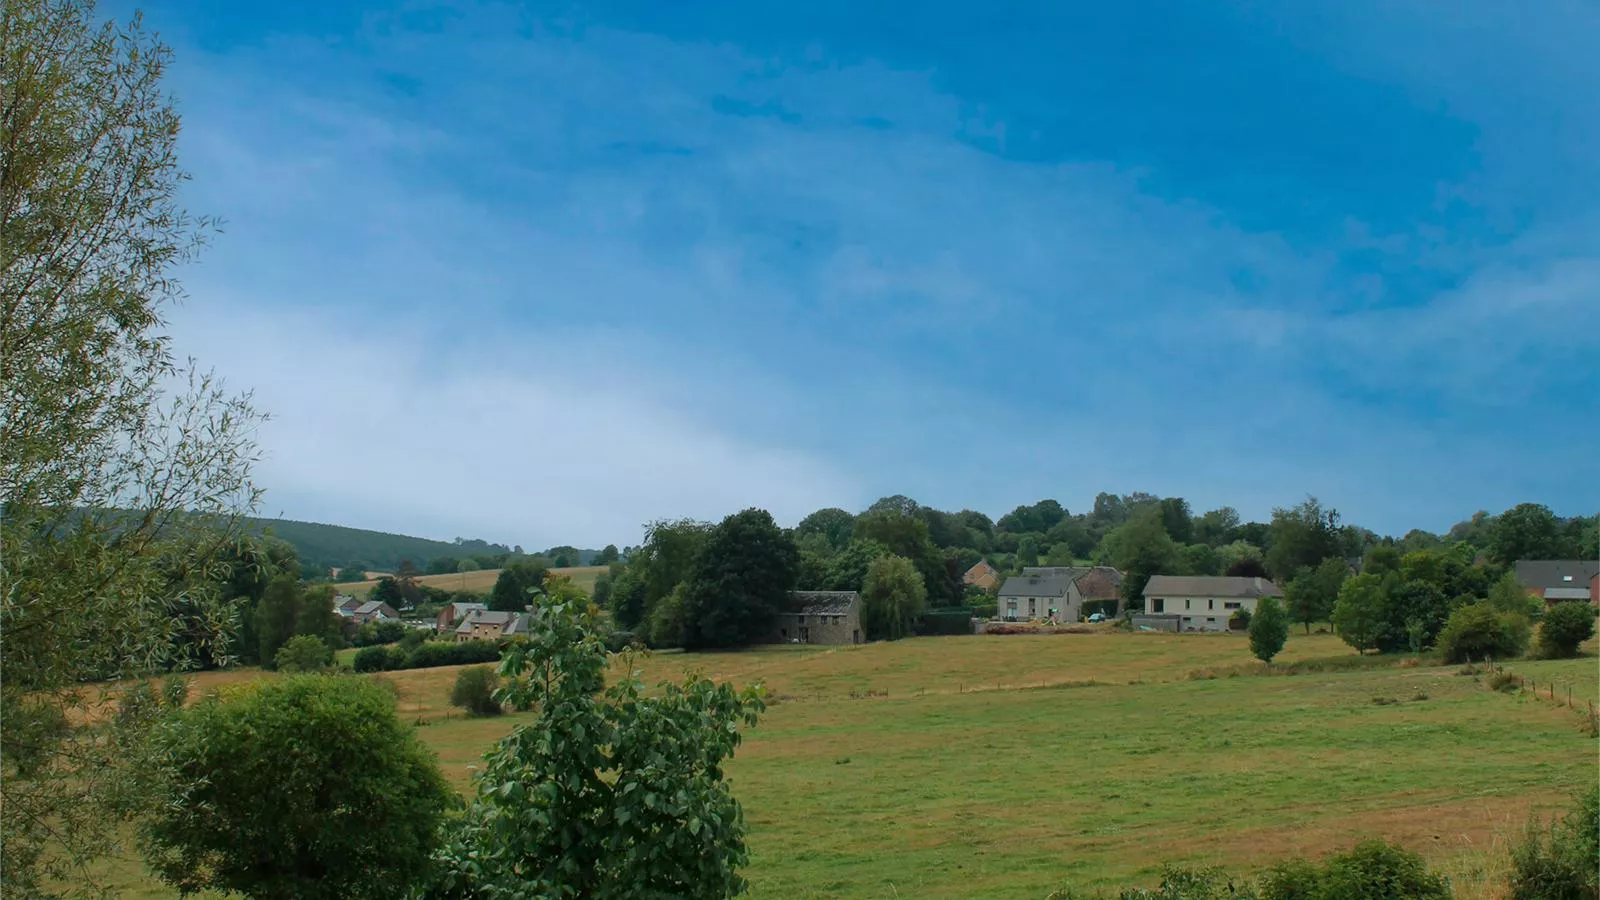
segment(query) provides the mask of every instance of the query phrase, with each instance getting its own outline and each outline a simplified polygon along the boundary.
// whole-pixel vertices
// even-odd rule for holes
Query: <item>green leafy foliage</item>
[[[1545,827],[1536,820],[1530,822],[1521,841],[1512,848],[1511,900],[1595,900],[1600,897],[1600,836],[1600,788],[1591,787],[1564,818]]]
[[[134,19],[124,27],[101,19],[88,0],[8,0],[4,8],[0,85],[4,114],[0,194],[0,489],[0,631],[0,866],[6,895],[35,896],[53,879],[93,891],[82,865],[111,846],[114,821],[106,807],[126,776],[125,749],[96,730],[74,727],[78,713],[100,701],[84,681],[230,663],[238,618],[219,587],[227,578],[224,554],[259,495],[250,478],[257,414],[249,402],[174,353],[164,318],[183,292],[175,274],[205,244],[214,223],[190,215],[180,206],[179,118],[162,84],[172,53]]]
[[[467,710],[469,714],[476,716],[499,716],[504,710],[501,704],[494,695],[499,688],[499,677],[494,669],[486,666],[476,666],[460,670],[452,687],[449,699],[452,705]]]
[[[1576,656],[1581,644],[1595,634],[1596,624],[1596,613],[1594,607],[1586,601],[1558,602],[1543,618],[1539,626],[1538,653],[1543,658],[1567,658]]]
[[[1459,607],[1450,616],[1437,641],[1437,648],[1446,662],[1454,663],[1488,659],[1505,659],[1520,656],[1527,648],[1531,629],[1527,618],[1521,614],[1501,612],[1485,600]]]
[[[487,604],[488,608],[493,611],[522,612],[533,600],[534,593],[543,589],[548,568],[535,562],[520,559],[502,568],[491,591]]]
[[[502,650],[497,642],[485,640],[456,641],[448,640],[428,640],[409,647],[403,643],[397,646],[372,646],[359,650],[352,662],[352,668],[359,673],[473,664],[499,661]]]
[[[402,896],[425,872],[451,794],[430,753],[396,717],[393,697],[374,682],[359,678],[305,675],[254,683],[224,699],[210,698],[173,719],[157,736],[157,779],[161,802],[152,805],[140,831],[147,863],[164,882],[185,893],[214,889],[259,898],[379,898]]]
[[[799,552],[792,539],[777,526],[768,512],[753,508],[728,516],[711,532],[696,559],[692,577],[686,582],[683,594],[683,644],[690,649],[733,646],[749,642],[769,632],[799,574]]]
[[[1274,509],[1270,529],[1269,545],[1265,560],[1268,569],[1276,579],[1286,581],[1302,568],[1316,568],[1326,558],[1344,556],[1338,511],[1323,506],[1317,498],[1309,497],[1296,507]]]
[[[1281,603],[1274,597],[1260,597],[1255,611],[1249,622],[1248,633],[1251,652],[1255,657],[1268,664],[1282,649],[1287,639],[1288,627],[1288,617]]]
[[[277,670],[287,673],[310,673],[323,671],[331,667],[334,661],[334,652],[321,638],[310,635],[297,635],[284,644],[278,651],[274,658]]]
[[[692,675],[682,684],[664,684],[647,696],[635,673],[606,684],[607,654],[587,611],[573,604],[552,602],[535,609],[528,643],[511,648],[499,671],[508,684],[500,699],[535,712],[486,755],[483,773],[476,779],[476,796],[439,851],[440,871],[428,897],[666,898],[671,897],[715,898],[733,896],[745,888],[737,870],[747,862],[744,816],[723,775],[723,764],[740,743],[740,726],[753,726],[764,707],[758,687],[739,691]]]
[[[1341,558],[1327,558],[1314,568],[1304,567],[1284,586],[1287,610],[1293,621],[1302,625],[1308,635],[1312,623],[1329,620],[1344,581],[1349,574],[1348,565]]]
[[[917,620],[926,607],[926,592],[921,575],[911,561],[899,556],[889,555],[874,560],[868,571],[862,592],[861,624],[869,640],[895,640],[912,634]]]
[[[1341,588],[1331,616],[1332,623],[1342,639],[1361,653],[1376,647],[1387,626],[1385,617],[1387,601],[1383,579],[1373,574],[1363,573],[1346,579]]]

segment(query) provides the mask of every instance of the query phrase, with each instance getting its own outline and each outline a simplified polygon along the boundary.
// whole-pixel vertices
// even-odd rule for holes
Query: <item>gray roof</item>
[[[352,610],[362,606],[362,601],[352,595],[337,595],[334,599],[335,608],[342,609]]]
[[[1009,577],[999,591],[999,596],[1044,597],[1061,598],[1067,595],[1074,578],[1063,570],[1045,570],[1051,574],[1025,574]]]
[[[1143,592],[1144,597],[1238,597],[1243,598],[1269,596],[1282,597],[1283,591],[1270,580],[1254,577],[1228,576],[1186,576],[1156,575],[1151,577]]]
[[[485,603],[477,602],[454,602],[452,605],[455,612],[465,615],[475,611],[486,611],[487,607]]]
[[[387,604],[381,601],[367,601],[359,606],[356,610],[356,614],[382,613]]]
[[[505,625],[503,633],[507,635],[527,634],[531,621],[531,616],[525,613],[518,615]]]
[[[1106,575],[1113,584],[1120,585],[1123,579],[1123,572],[1111,566],[1070,566],[1068,567],[1022,567],[1021,574],[1025,576],[1065,575],[1075,582],[1086,575],[1096,572]]]
[[[1565,588],[1548,588],[1544,590],[1544,600],[1591,600],[1590,590],[1586,587],[1579,588],[1567,587]]]
[[[1515,565],[1516,578],[1523,586],[1530,589],[1539,589],[1585,587],[1600,569],[1600,563],[1595,560],[1518,560]]]
[[[796,591],[790,593],[790,607],[786,612],[799,615],[844,615],[849,613],[853,605],[859,602],[859,594],[854,591]]]
[[[503,611],[480,610],[473,612],[464,618],[455,630],[459,633],[471,633],[475,624],[484,624],[498,626],[503,629],[511,622],[516,614],[511,612]]]

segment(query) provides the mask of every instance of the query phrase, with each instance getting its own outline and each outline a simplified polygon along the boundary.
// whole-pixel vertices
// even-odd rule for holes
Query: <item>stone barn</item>
[[[858,644],[864,642],[860,622],[862,603],[859,593],[852,591],[796,591],[789,595],[787,608],[778,615],[769,643],[789,643],[843,645]]]

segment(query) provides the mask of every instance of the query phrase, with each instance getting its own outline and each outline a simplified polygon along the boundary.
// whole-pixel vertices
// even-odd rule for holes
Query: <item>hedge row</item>
[[[402,646],[375,646],[362,649],[354,656],[353,667],[356,672],[371,672],[495,662],[500,659],[500,645],[495,641],[474,640],[454,643],[439,641],[427,641],[408,649]]]

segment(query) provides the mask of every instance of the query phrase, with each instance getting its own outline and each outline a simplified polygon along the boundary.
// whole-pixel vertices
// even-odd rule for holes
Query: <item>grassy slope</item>
[[[480,593],[486,593],[491,590],[501,570],[496,569],[454,574],[424,575],[416,577],[417,583],[453,591],[465,590]],[[576,586],[592,594],[595,581],[608,568],[601,566],[552,569],[551,571],[570,577]],[[377,578],[368,581],[339,583],[334,586],[339,593],[364,596],[377,584]]]
[[[1147,881],[1164,859],[1248,868],[1294,853],[1322,854],[1374,834],[1410,845],[1453,874],[1463,897],[1493,897],[1506,842],[1534,808],[1548,809],[1594,777],[1595,741],[1578,732],[1579,716],[1546,701],[1492,692],[1452,667],[1382,668],[1343,673],[1189,680],[1192,670],[1229,667],[1249,658],[1241,636],[1108,635],[933,638],[839,649],[775,648],[727,654],[659,654],[642,662],[648,678],[677,677],[690,665],[721,679],[767,682],[774,704],[729,769],[752,827],[750,876],[755,897],[1042,897],[1054,887]],[[524,718],[460,719],[444,703],[454,668],[379,675],[397,684],[402,715],[418,723],[452,782],[464,789],[483,749]],[[1578,700],[1600,699],[1595,657],[1513,665],[1575,689]],[[1316,658],[1348,652],[1335,638],[1292,636],[1284,658]],[[112,871],[135,897],[164,896],[127,860]],[[200,687],[261,676],[248,672],[206,674]]]

